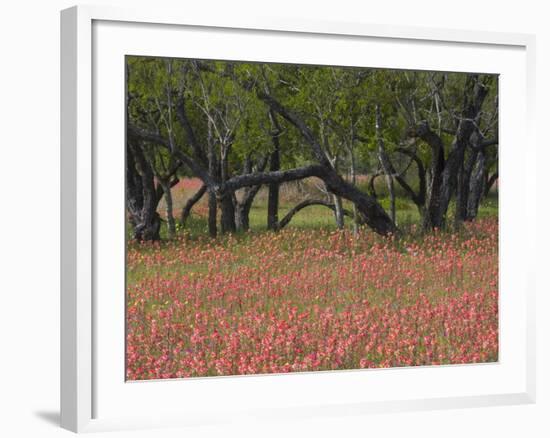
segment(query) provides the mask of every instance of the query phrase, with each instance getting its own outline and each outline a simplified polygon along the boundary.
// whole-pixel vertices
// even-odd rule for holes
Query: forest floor
[[[364,228],[355,237],[350,229],[336,231],[332,211],[324,207],[310,207],[298,213],[288,227],[277,233],[265,231],[266,211],[266,194],[261,191],[250,213],[251,231],[212,240],[206,237],[206,200],[195,207],[187,229],[179,232],[175,240],[152,244],[128,243],[127,262],[127,378],[131,380],[245,374],[484,362],[498,361],[498,209],[496,194],[485,201],[478,219],[457,232],[440,232],[424,235],[416,231],[400,240],[383,239]],[[293,185],[282,190],[280,216],[304,197],[304,191],[317,190],[313,181],[307,186]],[[398,224],[409,227],[418,219],[415,207],[400,198],[398,202]],[[185,180],[173,191],[177,207],[201,185],[195,180]]]

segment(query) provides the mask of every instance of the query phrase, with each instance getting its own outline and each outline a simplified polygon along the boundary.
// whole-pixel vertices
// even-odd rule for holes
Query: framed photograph
[[[141,11],[81,6],[61,11],[62,157],[61,426],[76,432],[145,427],[202,425],[251,418],[262,420],[535,402],[533,265],[529,262],[536,236],[533,118],[534,104],[534,37],[525,35],[266,18],[229,23],[222,18],[194,16],[175,11]]]

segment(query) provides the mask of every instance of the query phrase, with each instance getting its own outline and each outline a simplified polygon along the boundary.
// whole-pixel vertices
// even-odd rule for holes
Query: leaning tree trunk
[[[493,186],[498,180],[498,171],[497,171],[487,178],[487,181],[485,185],[484,193],[484,197],[488,196],[490,191]]]
[[[358,210],[365,223],[376,232],[382,235],[386,235],[399,232],[395,224],[376,200],[345,181],[332,167],[318,140],[313,132],[300,117],[280,104],[275,98],[260,90],[256,89],[256,96],[265,102],[275,112],[279,114],[298,129],[303,139],[310,145],[312,153],[319,164],[291,172],[270,172],[252,177],[236,177],[232,185],[234,189],[247,185],[268,184],[272,182],[282,182],[304,178],[306,173],[310,174],[306,176],[316,176],[322,179],[332,193],[356,204]]]
[[[237,230],[244,231],[249,230],[250,226],[249,215],[250,217],[250,211],[254,200],[262,185],[257,185],[255,186],[245,188],[244,194],[241,201],[235,203],[235,214]]]
[[[239,201],[233,191],[233,197],[235,209],[235,218],[237,230],[242,231],[246,231],[250,228],[249,217],[252,204],[261,187],[261,184],[253,186],[244,187],[241,200]],[[261,157],[257,163],[254,169],[253,168],[251,158],[249,154],[244,161],[243,170],[243,174],[245,175],[264,171],[269,157],[266,156]]]
[[[336,208],[335,205],[327,201],[311,199],[306,199],[295,206],[285,215],[277,225],[276,229],[280,230],[289,224],[294,216],[300,211],[305,208],[311,206],[324,206],[331,209],[334,212]],[[354,214],[342,208],[342,214],[350,217]]]
[[[192,209],[196,203],[200,201],[200,200],[206,192],[207,188],[206,184],[202,184],[198,191],[191,197],[187,201],[182,210],[180,218],[180,223],[182,227],[184,227],[190,215]]]
[[[368,188],[367,190],[369,195],[376,199],[378,196],[377,191],[376,193],[375,182],[376,178],[381,175],[377,172],[371,175],[368,184]]]
[[[361,223],[364,223],[379,234],[384,235],[392,234],[398,232],[398,230],[385,211],[375,199],[344,180],[331,166],[317,164],[284,171],[272,172],[264,172],[247,175],[240,175],[232,177],[224,186],[231,190],[236,190],[244,187],[262,184],[269,184],[275,181],[281,183],[299,180],[309,177],[316,177],[322,180],[326,185],[329,192],[348,200],[356,205],[359,215]]]
[[[359,189],[343,180],[342,177],[332,170],[328,169],[323,179],[330,191],[334,194],[350,201],[356,205],[362,221],[379,234],[386,235],[394,233],[398,231],[394,221],[387,215],[385,211],[375,199],[359,190]]]

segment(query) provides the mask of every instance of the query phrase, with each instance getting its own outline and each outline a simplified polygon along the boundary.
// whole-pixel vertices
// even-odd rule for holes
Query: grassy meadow
[[[414,204],[398,197],[397,224],[409,231],[400,239],[382,238],[366,228],[361,228],[357,237],[351,232],[351,219],[346,218],[346,230],[336,231],[333,212],[324,206],[308,207],[298,213],[287,227],[277,233],[265,231],[267,194],[262,189],[256,198],[250,214],[251,231],[222,236],[214,240],[206,236],[206,196],[195,206],[185,229],[180,228],[176,239],[150,243],[128,242],[127,261],[127,378],[131,380],[228,375],[486,362],[498,360],[498,208],[496,192],[483,201],[478,218],[459,230],[424,234],[413,225],[420,220]],[[279,218],[306,196],[319,197],[316,180],[307,180],[297,184],[285,184],[281,189]],[[175,213],[179,214],[184,203],[200,186],[198,179],[183,179],[173,190]],[[388,207],[383,184],[377,184],[379,199],[384,207]],[[164,222],[161,236],[167,237]]]

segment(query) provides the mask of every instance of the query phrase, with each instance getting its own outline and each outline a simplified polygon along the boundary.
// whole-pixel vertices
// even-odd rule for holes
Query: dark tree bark
[[[249,220],[249,215],[253,202],[261,187],[261,185],[256,185],[254,186],[248,186],[244,188],[241,201],[239,201],[235,195],[234,197],[235,213],[235,218],[237,230],[247,231],[250,227]],[[253,170],[252,165],[252,161],[249,156],[246,159],[243,168],[243,174],[248,174],[253,172],[263,172],[267,164],[267,156],[263,156],[259,161]]]
[[[215,238],[217,235],[217,208],[218,204],[217,195],[215,188],[215,183],[217,180],[218,166],[213,139],[212,129],[212,125],[210,121],[208,121],[207,142],[207,151],[208,173],[209,181],[203,180],[203,182],[207,184],[209,189],[208,208],[208,228],[210,237]],[[186,128],[189,137],[194,136],[194,135],[190,126]],[[203,150],[197,144],[196,149]],[[197,142],[195,138],[194,142]]]
[[[396,174],[396,179],[400,185],[418,207],[424,207],[426,200],[427,194],[426,171],[421,159],[416,154],[414,151],[404,148],[397,148],[396,151],[409,157],[413,161],[414,161],[417,167],[418,181],[419,186],[418,193],[415,193],[413,189],[409,185],[404,178],[403,175]]]
[[[352,125],[351,139],[351,143],[347,143],[348,152],[350,161],[350,180],[352,185],[356,187],[356,163],[353,143],[355,138],[355,127],[356,126]],[[354,203],[352,208],[353,214],[353,231],[354,237],[357,237],[359,232],[359,219],[356,207]]]
[[[189,163],[197,168],[195,174],[199,176],[208,187],[209,195],[209,234],[213,237],[217,236],[216,220],[216,208],[215,204],[216,198],[222,198],[221,194],[225,189],[229,194],[243,187],[275,183],[279,184],[290,181],[298,180],[313,176],[320,178],[325,182],[329,191],[356,204],[361,220],[379,234],[385,235],[398,232],[396,226],[374,198],[366,194],[347,182],[330,167],[326,160],[324,165],[318,164],[282,171],[264,172],[245,175],[237,175],[230,178],[222,185],[213,178],[210,167],[214,165],[214,161],[209,159],[209,171],[203,170],[196,161],[180,151],[177,155],[183,163]],[[164,146],[168,145],[160,136],[136,129],[133,133],[137,136]]]
[[[133,228],[140,222],[140,217],[143,206],[143,188],[141,175],[137,171],[133,151],[128,142],[127,144],[126,149],[126,200],[127,210],[129,214],[129,220]]]
[[[344,229],[345,224],[344,221],[344,211],[341,197],[332,194],[334,209],[334,214],[337,228],[341,230]]]
[[[258,185],[254,186],[245,188],[245,193],[244,193],[242,201],[235,203],[235,214],[236,220],[237,230],[247,231],[250,227],[249,217],[251,208],[255,197],[259,191],[262,185]]]
[[[209,236],[213,238],[217,237],[217,201],[215,192],[209,189],[208,194],[208,226]]]
[[[279,200],[280,184],[278,183],[271,183],[268,187],[267,229],[275,229],[277,225],[278,221]],[[269,159],[269,171],[280,171],[280,144],[279,137],[281,133],[281,129],[279,123],[278,123],[276,114],[270,109],[269,114],[274,130],[272,134],[273,150]]]
[[[458,183],[455,219],[455,226],[459,226],[462,221],[470,221],[476,217],[481,200],[484,195],[487,177],[487,146],[496,144],[494,140],[488,141],[483,141],[481,134],[479,131],[472,133],[468,157],[464,166],[458,177]],[[480,122],[476,120],[476,125]]]
[[[156,211],[158,200],[155,189],[154,180],[154,175],[151,167],[145,158],[142,151],[140,141],[132,137],[130,130],[127,126],[126,157],[126,201],[127,207],[130,217],[130,222],[133,227],[133,237],[138,240],[160,240],[160,218]],[[129,91],[126,94],[126,116],[128,121],[131,97]],[[126,64],[126,82],[129,83],[130,79],[130,68]]]
[[[472,173],[478,157],[478,151],[472,147],[464,165],[460,167],[457,178],[457,188],[455,216],[455,227],[459,227],[462,222],[468,219],[468,207]]]
[[[199,162],[176,148],[177,158],[189,167],[208,187],[210,195],[209,200],[209,234],[214,237],[217,233],[215,226],[215,210],[212,204],[212,198],[221,197],[224,190],[231,192],[243,187],[265,184],[280,183],[301,179],[312,176],[317,176],[323,180],[331,192],[355,203],[362,221],[379,234],[385,235],[398,232],[397,228],[383,209],[374,198],[364,193],[344,180],[333,170],[311,132],[300,119],[296,119],[284,110],[287,117],[296,122],[296,126],[311,146],[315,156],[321,164],[283,171],[264,172],[256,174],[238,175],[232,177],[222,184],[213,176],[213,169],[214,161],[209,159],[209,171],[205,170]],[[158,144],[165,147],[169,147],[168,142],[159,135],[131,126],[130,130],[133,136]]]
[[[131,217],[131,222],[134,227],[133,237],[137,240],[142,241],[151,241],[160,240],[160,217],[156,210],[158,204],[152,168],[145,158],[139,144],[131,144],[128,140],[127,145],[127,204]]]
[[[159,184],[156,185],[156,190],[157,208],[164,195],[165,191],[163,187],[163,184],[160,184],[161,177],[157,177],[158,181],[159,179]],[[178,178],[173,176],[175,173],[175,171],[168,176],[163,178],[167,180],[168,180],[169,188],[173,187],[179,182]]]
[[[474,121],[477,119],[484,100],[488,92],[487,88],[480,80],[478,75],[472,74],[467,77],[464,93],[464,103],[457,129],[456,135],[448,157],[446,161],[445,168],[442,174],[442,187],[440,195],[439,207],[434,221],[433,226],[438,227],[444,227],[448,207],[452,196],[456,191],[459,169],[463,164],[465,150],[470,141],[470,137],[475,129]]]
[[[497,182],[498,178],[498,171],[497,171],[490,176],[489,176],[485,185],[484,194],[485,197],[487,197],[493,185]]]
[[[378,158],[384,173],[389,194],[390,200],[390,217],[393,222],[396,223],[396,216],[395,195],[393,175],[395,171],[389,160],[389,158],[386,152],[382,131],[382,120],[380,106],[378,103],[376,106],[376,118],[375,125],[378,148]]]
[[[361,222],[363,222],[379,234],[386,235],[394,233],[398,231],[394,223],[377,201],[373,198],[367,195],[352,185],[343,180],[343,178],[334,171],[327,169],[327,173],[323,177],[324,182],[332,193],[350,201],[356,205],[361,217]]]
[[[162,189],[162,192],[164,196],[166,205],[166,215],[168,227],[168,235],[169,239],[173,239],[176,234],[176,226],[174,217],[173,212],[173,201],[171,192],[171,188],[174,184],[170,181],[165,179],[159,179],[159,185]],[[157,207],[160,200],[160,196],[157,196]]]
[[[477,153],[477,158],[475,166],[473,170],[469,184],[469,192],[467,202],[467,209],[464,221],[465,220],[470,221],[477,217],[480,202],[484,192],[485,186],[484,188],[485,183],[484,174],[486,170],[486,155],[484,150],[482,150]]]
[[[348,183],[331,168],[321,165],[310,165],[305,167],[275,172],[267,172],[245,175],[236,175],[226,182],[225,186],[233,190],[243,187],[276,182],[280,183],[302,179],[313,176],[320,178],[326,184],[328,191],[334,194],[350,201],[356,204],[360,216],[360,220],[378,233],[384,235],[397,232],[398,230],[384,210],[371,196],[367,195],[352,185]]]
[[[464,88],[462,109],[459,116],[454,140],[447,158],[445,159],[442,139],[431,130],[427,122],[422,122],[409,133],[414,137],[420,138],[431,147],[432,153],[430,168],[430,178],[427,214],[424,224],[424,229],[440,228],[445,227],[447,211],[452,197],[459,189],[459,182],[467,183],[463,176],[465,152],[476,127],[475,122],[478,118],[485,98],[489,90],[477,74],[469,74]],[[463,202],[465,198],[461,190],[459,194],[459,204]],[[494,144],[495,140],[486,143],[486,145]]]
[[[378,196],[376,192],[375,185],[375,181],[377,177],[381,175],[378,171],[377,173],[372,174],[370,177],[368,185],[368,194],[374,198],[376,199]]]
[[[427,214],[425,206],[427,193],[426,178],[426,173],[422,161],[413,150],[402,147],[397,148],[395,151],[410,158],[410,162],[403,171],[397,172],[390,158],[385,149],[383,142],[379,142],[379,147],[378,151],[379,159],[379,163],[383,170],[372,175],[369,182],[369,193],[376,197],[374,184],[376,177],[386,174],[390,174],[396,180],[406,193],[409,198],[414,202],[418,209],[421,217],[424,221]],[[419,188],[417,193],[407,182],[405,178],[405,173],[414,161],[417,167]],[[367,139],[357,136],[357,139],[363,142],[367,142]]]
[[[221,230],[222,234],[236,232],[235,211],[235,207],[233,201],[232,193],[225,191],[223,192],[217,192],[217,198],[218,202],[221,208],[221,222],[220,220]]]
[[[258,97],[262,100],[274,111],[279,114],[294,126],[300,133],[310,147],[322,170],[322,178],[330,192],[337,196],[340,196],[355,203],[363,221],[376,232],[383,235],[387,235],[398,231],[395,224],[376,200],[372,197],[362,192],[352,185],[346,182],[332,167],[325,153],[312,132],[302,119],[284,107],[275,99],[271,96],[258,90],[257,93]]]
[[[198,191],[191,197],[187,200],[181,212],[180,221],[181,226],[185,226],[186,222],[190,215],[192,209],[197,202],[203,197],[207,190],[207,186],[204,184],[202,184]]]
[[[425,230],[433,228],[438,220],[439,205],[443,171],[445,167],[444,147],[442,139],[434,132],[430,128],[427,122],[422,122],[409,133],[411,136],[419,138],[428,144],[431,150],[431,157],[429,171],[429,179],[426,187],[427,203],[426,210],[423,221],[423,227]]]
[[[289,224],[294,216],[300,211],[306,207],[318,205],[327,207],[334,211],[336,208],[335,204],[333,204],[327,201],[311,199],[308,199],[301,202],[292,208],[276,225],[276,229],[280,230]],[[353,217],[353,213],[347,210],[342,209],[342,214],[349,217]]]

